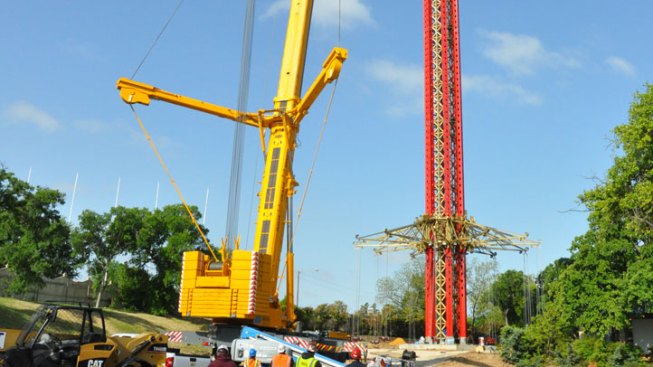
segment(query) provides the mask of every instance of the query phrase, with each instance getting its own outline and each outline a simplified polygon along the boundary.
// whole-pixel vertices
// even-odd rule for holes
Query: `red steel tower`
[[[424,42],[424,94],[425,116],[425,209],[427,215],[439,218],[465,218],[464,194],[461,91],[458,0],[423,0]],[[425,287],[425,335],[434,339],[452,341],[455,335],[463,342],[466,336],[466,290],[465,267],[466,249],[462,243],[439,245],[438,238],[432,238],[434,245],[426,250]],[[456,231],[463,230],[459,225]]]
[[[462,343],[466,342],[467,333],[466,302],[466,256],[467,252],[496,256],[496,251],[517,251],[524,254],[531,247],[540,246],[538,241],[529,240],[527,234],[515,234],[479,224],[472,218],[466,216],[464,194],[462,130],[461,84],[460,62],[458,0],[423,0],[424,36],[425,176],[425,212],[411,224],[363,236],[356,236],[355,247],[374,247],[377,253],[409,249],[416,253],[425,253],[425,335],[432,343],[453,343],[456,337]]]

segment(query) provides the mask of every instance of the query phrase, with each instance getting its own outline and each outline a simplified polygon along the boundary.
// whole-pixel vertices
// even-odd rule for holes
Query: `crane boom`
[[[214,115],[259,128],[265,163],[261,186],[253,250],[241,250],[237,244],[230,253],[222,249],[222,257],[218,262],[199,251],[184,252],[179,308],[180,313],[184,316],[213,318],[215,322],[254,325],[279,329],[290,328],[295,320],[293,300],[293,266],[294,260],[292,248],[288,246],[286,254],[287,271],[286,296],[286,314],[281,310],[277,288],[285,225],[288,217],[288,204],[295,192],[296,181],[292,169],[296,139],[302,119],[325,86],[338,78],[343,63],[347,57],[347,49],[335,47],[326,59],[321,71],[302,98],[301,93],[313,0],[292,0],[291,4],[277,93],[273,109],[247,113],[220,106],[170,92],[142,83],[123,78],[118,80],[117,85],[122,99],[127,103],[149,104],[150,99],[160,100]]]

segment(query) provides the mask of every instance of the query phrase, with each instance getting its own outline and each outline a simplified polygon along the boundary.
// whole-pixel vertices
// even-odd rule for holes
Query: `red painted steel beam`
[[[439,6],[439,16],[441,28],[440,48],[441,52],[442,85],[442,109],[441,113],[444,135],[443,141],[444,159],[443,175],[444,185],[444,207],[441,212],[445,217],[449,217],[453,215],[453,194],[452,190],[455,185],[452,179],[454,172],[452,172],[452,156],[455,146],[450,138],[452,112],[450,108],[451,104],[451,86],[449,76],[450,66],[449,42],[448,5],[447,7],[448,0],[441,0]],[[454,322],[454,316],[455,308],[454,295],[453,248],[446,248],[443,253],[445,258],[445,292],[446,296],[445,300],[446,336],[453,339],[455,333]],[[453,159],[456,158],[454,154]]]
[[[435,211],[434,182],[434,154],[433,119],[434,115],[433,86],[433,58],[431,49],[432,39],[432,13],[431,0],[423,0],[423,15],[424,71],[424,103],[425,117],[424,121],[425,139],[425,206],[426,214],[433,215]],[[435,259],[433,247],[426,250],[425,279],[425,337],[435,337],[435,282],[434,273],[435,269],[434,264]]]
[[[458,0],[452,0],[450,6],[450,15],[451,25],[450,29],[452,44],[452,71],[454,94],[453,109],[454,107],[454,132],[455,160],[456,216],[461,217],[465,216],[463,155],[462,114],[461,80],[460,59],[459,30],[459,23]],[[467,335],[466,298],[466,249],[459,243],[455,257],[456,295],[456,309],[457,333],[460,340],[465,340]]]

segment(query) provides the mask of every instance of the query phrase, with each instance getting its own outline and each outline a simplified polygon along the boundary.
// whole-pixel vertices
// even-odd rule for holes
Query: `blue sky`
[[[652,2],[635,0],[618,4],[602,0],[529,2],[516,0],[476,1],[460,3],[466,209],[479,223],[514,232],[527,232],[543,245],[525,259],[512,253],[498,256],[501,271],[512,268],[534,273],[559,257],[566,256],[572,239],[586,230],[586,215],[577,204],[577,196],[605,175],[615,153],[611,141],[611,128],[625,121],[633,93],[651,80],[653,51],[650,46]],[[104,213],[114,204],[120,177],[119,205],[154,208],[157,183],[160,183],[159,206],[178,202],[177,196],[114,85],[118,77],[131,76],[178,1],[68,2],[21,1],[4,3],[0,18],[0,70],[4,87],[0,88],[0,161],[11,171],[34,184],[56,188],[68,194],[61,212],[68,217],[76,173],[80,173],[72,220],[85,208]],[[296,235],[296,268],[301,269],[300,306],[343,300],[352,308],[359,302],[374,301],[374,283],[379,276],[390,275],[408,259],[407,252],[380,257],[353,249],[354,236],[410,223],[424,211],[421,1],[342,0],[341,45],[349,49],[350,57],[343,69]],[[175,92],[233,108],[237,104],[244,3],[231,1],[185,1],[134,79]],[[159,102],[137,109],[188,201],[203,209],[208,187],[209,195],[206,225],[215,244],[224,233],[234,123]],[[252,60],[249,111],[271,107],[278,75],[287,15],[286,0],[257,2]],[[304,85],[309,85],[330,49],[338,43],[338,0],[316,0]],[[239,230],[250,249],[253,235],[256,184],[260,179],[262,159],[256,130],[247,130]],[[329,87],[303,122],[295,159],[295,173],[300,184],[295,204],[298,208],[331,91]],[[354,291],[360,279],[361,294]]]

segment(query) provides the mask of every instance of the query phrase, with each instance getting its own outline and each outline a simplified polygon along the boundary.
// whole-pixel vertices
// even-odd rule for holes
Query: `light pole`
[[[295,307],[298,308],[299,308],[299,303],[300,283],[300,278],[302,270],[298,270],[297,273],[297,281],[296,294]],[[319,272],[319,269],[317,268],[313,268],[315,269],[308,269],[311,271],[315,272]]]

